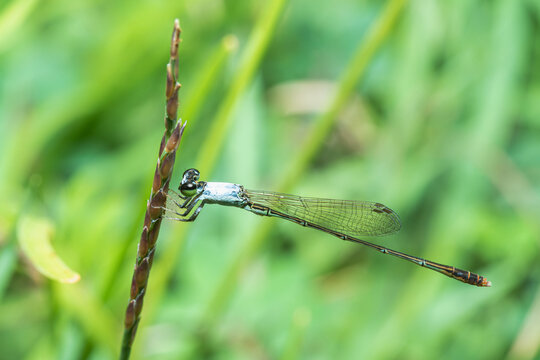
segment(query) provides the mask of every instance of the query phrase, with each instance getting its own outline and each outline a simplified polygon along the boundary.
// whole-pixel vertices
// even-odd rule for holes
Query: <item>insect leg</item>
[[[187,222],[191,222],[195,220],[203,207],[205,203],[204,200],[202,200],[199,206],[193,213],[190,217],[186,219],[187,218],[165,217],[163,218],[168,219],[179,221]],[[181,215],[181,214],[176,213],[176,214]]]

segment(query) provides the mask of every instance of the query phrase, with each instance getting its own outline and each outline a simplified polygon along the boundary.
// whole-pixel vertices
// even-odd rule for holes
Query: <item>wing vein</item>
[[[266,191],[246,190],[246,194],[252,202],[272,209],[293,217],[301,219],[330,230],[353,236],[377,236],[390,234],[398,231],[401,227],[400,219],[394,211],[380,203],[364,201],[339,200],[297,196]]]

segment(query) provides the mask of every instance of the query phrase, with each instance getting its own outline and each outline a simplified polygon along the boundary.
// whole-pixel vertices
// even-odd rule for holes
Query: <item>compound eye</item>
[[[183,181],[193,180],[196,181],[199,179],[200,174],[198,170],[193,168],[189,168],[191,169],[186,170],[183,175]]]
[[[190,197],[195,195],[197,191],[197,188],[195,183],[194,182],[190,182],[188,183],[182,184],[179,189],[184,196],[186,196]]]

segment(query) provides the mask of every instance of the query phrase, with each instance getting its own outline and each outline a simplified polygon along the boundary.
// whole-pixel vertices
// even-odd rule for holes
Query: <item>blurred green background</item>
[[[399,212],[403,225],[401,233],[374,241],[400,251],[476,272],[492,280],[493,288],[477,288],[328,235],[276,219],[260,218],[239,209],[207,206],[192,225],[168,221],[163,224],[132,358],[154,359],[539,359],[540,277],[540,2],[536,0],[458,1],[332,1],[311,0],[221,1],[71,1],[5,0],[0,5],[0,359],[115,359],[118,355],[133,265],[163,128],[165,72],[174,17],[179,18],[183,30],[180,48],[180,116],[188,122],[176,161],[174,185],[187,167],[199,167],[202,180],[240,183],[249,188],[286,191],[297,195],[379,201]],[[49,240],[65,263],[82,276],[77,285],[60,284],[39,274],[21,245],[21,223],[30,217],[42,219],[54,230]]]

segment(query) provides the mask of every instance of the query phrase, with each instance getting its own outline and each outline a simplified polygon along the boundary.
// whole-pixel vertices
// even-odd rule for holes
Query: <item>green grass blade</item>
[[[301,352],[303,344],[306,331],[311,321],[311,313],[308,309],[304,308],[300,308],[295,310],[293,314],[293,319],[290,332],[289,338],[286,345],[283,353],[280,359],[283,360],[293,360],[301,358]]]
[[[274,0],[268,4],[268,10],[261,13],[260,19],[243,53],[238,72],[227,96],[218,111],[218,115],[214,118],[201,152],[196,163],[199,170],[206,176],[211,173],[216,163],[217,157],[223,146],[227,130],[233,120],[232,113],[235,105],[252,79],[254,74],[267,47],[271,37],[275,32],[275,28],[280,15],[284,8],[286,0]],[[163,294],[171,275],[184,242],[183,238],[188,228],[187,226],[178,226],[174,236],[175,240],[164,254],[160,261],[154,264],[155,277],[152,282],[152,291],[155,296],[148,300],[147,308],[154,309],[162,296],[155,294]],[[230,52],[236,47],[230,45],[231,40],[224,40],[222,46]],[[210,79],[202,81],[205,91],[209,91],[209,87],[204,84],[214,82]],[[194,118],[195,112],[185,111]],[[200,99],[204,98],[202,90],[196,90],[201,92]],[[196,101],[193,106],[199,108]]]
[[[91,295],[91,290],[87,288],[81,283],[72,286],[68,286],[57,283],[53,283],[53,290],[54,298],[62,311],[70,314],[84,330],[85,334],[94,342],[103,346],[109,351],[111,355],[116,354],[118,350],[119,336],[121,334],[119,321],[104,307],[102,302],[96,299],[96,297]]]
[[[225,63],[236,50],[238,46],[238,39],[233,35],[228,35],[222,39],[222,42],[208,62],[202,69],[200,78],[194,81],[195,87],[191,90],[189,95],[186,95],[185,107],[184,111],[181,111],[182,118],[187,121],[192,121],[197,117],[209,93],[223,69]]]
[[[15,245],[12,242],[4,247],[0,253],[0,301],[3,297],[6,289],[10,281],[15,269],[17,262],[17,254]]]
[[[361,42],[352,60],[347,67],[341,80],[335,97],[328,109],[322,116],[317,119],[308,139],[299,153],[291,162],[292,166],[278,190],[282,192],[288,191],[306,169],[321,146],[339,111],[352,93],[355,85],[360,81],[365,69],[375,52],[389,35],[405,2],[404,0],[391,0],[385,10],[373,26],[365,40]],[[255,253],[260,249],[272,227],[271,221],[260,222],[254,233],[249,238],[232,262],[211,298],[202,318],[201,328],[210,328],[222,311],[226,302],[234,290],[238,277]]]
[[[231,125],[233,120],[232,116],[235,106],[247,87],[251,82],[253,77],[268,46],[270,40],[275,33],[275,29],[288,0],[272,0],[265,10],[261,11],[260,19],[256,25],[243,53],[242,58],[238,67],[238,71],[235,75],[232,85],[219,109],[202,147],[202,151],[196,161],[197,169],[208,178],[213,170],[223,145],[224,140]]]
[[[384,41],[390,34],[406,1],[407,0],[390,0],[381,15],[373,25],[360,44],[342,76],[335,95],[329,107],[315,122],[315,124],[299,156],[295,158],[286,174],[286,175],[280,186],[281,191],[286,191],[293,186],[312,161],[334,124],[339,113],[354,92],[355,88],[360,81],[373,57]]]
[[[10,39],[12,38],[13,34],[20,30],[20,28],[37,4],[39,0],[14,0],[10,5],[6,7],[0,15],[0,53],[10,45]]]

